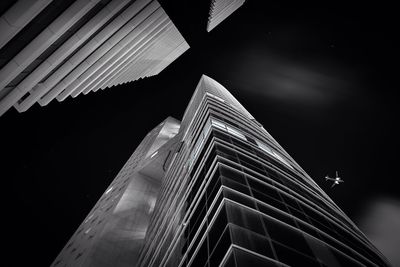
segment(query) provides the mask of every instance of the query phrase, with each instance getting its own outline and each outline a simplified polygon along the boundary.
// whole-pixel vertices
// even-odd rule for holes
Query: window
[[[225,100],[208,92],[206,92],[206,96],[207,95],[221,102],[225,102]]]
[[[243,149],[244,150],[253,154],[254,154],[254,151],[251,146],[247,144],[248,143],[243,141],[247,141],[249,140],[243,140],[245,139],[238,141],[240,140],[234,139],[233,140],[232,138],[231,143],[234,145],[238,147]],[[247,139],[247,137],[245,138]]]
[[[216,218],[213,222],[209,232],[209,242],[210,250],[212,251],[215,246],[220,238],[223,232],[226,227],[228,222],[225,208],[223,207],[220,211]]]
[[[229,222],[244,228],[248,230],[252,231],[261,235],[265,235],[265,233],[264,229],[262,225],[261,218],[259,214],[244,207],[237,205],[229,203],[226,206],[227,209],[228,219]]]
[[[221,204],[221,203],[223,200],[223,194],[219,194],[217,199],[215,203],[212,208],[210,205],[209,204],[211,203],[208,203],[208,208],[211,208],[211,209],[209,213],[207,219],[208,217],[208,222],[209,220],[210,222],[213,217],[215,213]],[[225,207],[220,208],[223,209],[225,209]],[[213,190],[216,191],[218,190]]]
[[[256,190],[252,190],[252,192],[255,198],[260,201],[266,204],[276,208],[282,211],[286,212],[286,208],[285,204],[280,201],[276,199],[271,197],[269,194],[265,194],[260,192]]]
[[[283,223],[277,221],[266,217],[264,217],[263,220],[266,227],[269,235],[273,240],[290,248],[297,250],[297,251],[309,256],[314,257],[313,253],[308,245],[304,235],[300,232],[293,229]]]
[[[213,97],[221,102],[225,102],[225,100],[217,96],[215,96]]]
[[[264,214],[274,218],[289,225],[296,227],[295,222],[291,216],[286,213],[279,211],[271,207],[271,206],[259,203],[257,203],[258,209],[258,210]]]
[[[202,244],[198,251],[196,253],[192,262],[191,266],[204,266],[208,258],[208,252],[206,239],[205,239]]]
[[[250,192],[248,187],[247,186],[230,179],[230,178],[225,177],[221,177],[222,184],[225,186],[237,191],[245,194],[250,195]]]
[[[231,251],[229,255],[223,264],[222,265],[222,266],[231,267],[236,266],[235,261],[234,255]]]
[[[199,232],[195,239],[190,239],[190,241],[192,245],[190,249],[189,249],[187,253],[187,257],[189,260],[192,256],[198,244],[202,238],[205,233],[207,228],[207,224],[205,223],[204,223],[201,228],[198,232]]]
[[[265,256],[273,258],[273,253],[268,239],[263,235],[258,234],[254,232],[238,226],[236,225],[230,225],[232,236],[233,243],[239,246],[255,252]]]
[[[249,178],[248,181],[251,188],[253,192],[257,191],[257,192],[267,196],[268,198],[272,198],[281,202],[281,198],[279,193],[278,192],[274,187],[267,183],[259,181],[259,180],[251,178]]]
[[[213,126],[220,129],[225,130],[226,130],[226,128],[225,124],[217,120],[213,119],[211,119],[211,122],[212,126]]]
[[[281,155],[274,151],[273,152],[274,157],[286,165],[291,168],[293,168]]]
[[[357,262],[354,259],[343,253],[338,252],[338,251],[331,249],[328,250],[333,254],[334,254],[335,259],[338,261],[341,266],[356,266],[361,264]]]
[[[113,188],[114,187],[110,187],[110,188],[106,190],[105,194],[108,194]]]
[[[321,266],[318,262],[311,258],[305,255],[278,243],[274,242],[273,246],[274,244],[275,251],[279,260],[280,261],[284,263],[288,264],[291,266],[297,266],[299,262],[301,262],[303,266]]]
[[[255,140],[259,148],[266,152],[272,156],[274,156],[272,149],[268,146],[256,139],[257,140]]]
[[[293,168],[288,161],[285,160],[281,155],[265,144],[260,141],[256,139],[257,140],[255,140],[259,148],[275,158],[287,166],[293,169]]]
[[[255,209],[256,208],[255,203],[253,199],[242,195],[233,191],[224,189],[223,192],[224,197],[229,199],[233,201]]]
[[[225,146],[217,144],[215,144],[215,147],[217,151],[217,155],[222,156],[220,157],[225,158],[234,162],[239,163],[239,161],[234,150],[232,150]]]
[[[222,165],[220,168],[221,175],[237,182],[242,184],[246,185],[246,182],[244,176],[241,172],[228,167],[226,167]]]
[[[245,251],[240,249],[235,248],[233,249],[237,265],[237,266],[241,266],[262,267],[272,267],[283,266],[281,265],[273,262],[273,261],[266,258],[262,258],[254,254]]]
[[[205,124],[204,131],[204,136],[208,136],[207,135],[211,127],[211,125],[208,119]]]
[[[204,204],[203,205],[202,209],[201,210],[201,206],[198,206],[195,212],[196,212],[191,219],[190,226],[189,240],[190,238],[191,240],[199,228],[200,225],[204,218],[206,214],[206,208]]]
[[[207,198],[210,205],[212,201],[213,201],[214,197],[221,185],[221,182],[219,176],[220,175],[218,171],[216,171],[216,172],[212,177],[207,187]]]
[[[237,129],[233,127],[229,126],[228,126],[224,123],[220,121],[215,119],[211,119],[211,124],[215,127],[223,130],[228,132],[230,134],[234,136],[238,137],[238,138],[246,141],[246,137]]]
[[[246,140],[246,138],[242,133],[235,129],[229,126],[227,126],[227,129],[228,133],[229,133],[243,140]]]
[[[229,229],[229,227],[226,227],[224,232],[219,240],[212,253],[209,260],[210,266],[218,266],[228,250],[231,244],[230,234]],[[212,247],[210,243],[210,250],[213,250],[213,245]]]

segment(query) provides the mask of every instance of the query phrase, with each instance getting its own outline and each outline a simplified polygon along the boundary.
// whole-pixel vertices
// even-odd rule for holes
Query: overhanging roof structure
[[[18,1],[0,17],[0,116],[13,106],[20,112],[24,112],[37,102],[43,106],[55,99],[62,102],[69,96],[73,97],[101,89],[155,75],[160,72],[190,47],[157,1],[147,0],[66,0],[62,1],[52,0],[34,0],[30,1]]]
[[[208,21],[207,26],[207,31],[209,32],[213,29],[245,3],[245,0],[212,0],[210,8]]]

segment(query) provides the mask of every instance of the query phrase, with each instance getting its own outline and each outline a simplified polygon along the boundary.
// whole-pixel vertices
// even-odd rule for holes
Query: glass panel
[[[206,238],[203,242],[203,243],[200,248],[194,256],[194,258],[192,262],[191,266],[204,266],[208,258],[208,252]]]
[[[266,205],[259,203],[257,203],[257,204],[259,211],[276,219],[292,226],[295,226],[295,222],[291,216],[286,214],[287,213],[280,212]]]
[[[216,144],[215,146],[217,150],[217,154],[222,157],[238,163],[239,162],[237,157],[235,151],[231,150],[230,149],[223,146],[219,145]]]
[[[276,253],[279,260],[280,261],[287,264],[291,266],[299,266],[299,263],[301,263],[301,266],[305,266],[310,267],[316,266],[320,267],[320,266],[319,262],[318,262],[312,258],[308,257],[303,254],[299,253],[296,251],[278,243],[274,242],[273,245]]]
[[[231,244],[231,241],[229,227],[226,227],[224,232],[218,242],[210,257],[210,266],[218,266],[224,257],[228,250]],[[211,243],[210,245],[210,250],[212,250]],[[211,234],[210,232],[210,236],[211,238]]]
[[[235,129],[229,126],[227,126],[228,133],[229,133],[243,140],[246,140],[246,138],[242,133]]]
[[[237,205],[231,203],[227,203],[226,208],[227,206],[227,210],[228,220],[229,222],[262,235],[266,235],[262,224],[261,218],[259,214],[244,207],[241,207]]]
[[[222,102],[225,102],[225,100],[217,96],[214,96],[214,98]]]
[[[244,175],[239,171],[237,171],[227,167],[223,166],[221,166],[220,169],[221,175],[222,175],[242,184],[246,185],[246,180],[245,182]]]
[[[263,182],[261,182],[255,179],[249,178],[248,180],[249,184],[252,189],[252,191],[257,191],[263,194],[269,196],[267,197],[273,198],[281,202],[282,202],[281,199],[280,195],[277,190],[270,185]]]
[[[217,120],[213,119],[211,119],[211,123],[213,127],[214,126],[215,127],[223,130],[226,131],[226,129],[225,124]]]
[[[242,250],[240,249],[234,248],[234,253],[237,266],[259,267],[277,267],[282,265],[276,263],[271,260],[264,258],[262,258],[258,256]]]
[[[202,227],[197,236],[195,240],[191,239],[190,242],[191,243],[193,244],[191,248],[189,249],[187,258],[190,259],[199,242],[199,240],[201,240],[206,231],[207,227],[207,223],[204,223]]]
[[[270,205],[285,212],[287,212],[286,207],[286,205],[280,201],[273,198],[266,194],[260,193],[260,192],[256,190],[252,190],[254,197],[262,202]]]
[[[334,255],[337,261],[339,262],[340,266],[364,266],[364,265],[347,256],[332,249],[331,251]],[[382,266],[384,266],[383,264]]]
[[[236,202],[252,208],[256,209],[255,203],[253,199],[244,196],[234,192],[230,190],[225,189],[223,192],[225,198],[231,199],[232,200]]]
[[[210,194],[207,190],[207,203],[209,207],[212,203],[215,196],[218,192],[221,186],[221,182],[219,178],[218,178],[215,185],[214,186],[210,191],[211,191]],[[222,194],[221,195],[222,197]]]
[[[299,210],[300,209],[298,204],[296,200],[297,199],[295,199],[291,196],[285,195],[287,194],[281,193],[283,194],[280,194],[285,203],[290,206],[294,208]]]
[[[273,152],[274,157],[278,159],[280,161],[286,165],[291,168],[293,168],[289,163],[289,162],[284,159],[281,155],[274,151]]]
[[[267,229],[268,234],[272,239],[289,247],[297,250],[309,256],[314,257],[313,253],[309,247],[303,234],[293,229],[286,225],[269,218],[265,217],[264,216],[263,220]]]
[[[235,259],[234,254],[235,253],[231,252],[225,261],[222,266],[225,267],[236,267]]]
[[[257,140],[255,140],[259,148],[260,148],[264,151],[271,155],[272,156],[274,156],[272,149],[268,146],[260,141],[256,139]]]
[[[224,206],[220,211],[213,223],[209,232],[209,243],[210,251],[213,249],[221,235],[223,230],[225,229],[228,222],[226,212]]]
[[[308,223],[309,222],[308,218],[303,212],[293,208],[289,207],[287,207],[287,208],[290,213],[291,214],[295,217],[299,219]]]
[[[250,195],[250,191],[248,187],[247,186],[240,183],[238,183],[232,180],[225,177],[221,177],[222,184],[237,191],[241,192],[245,194]]]
[[[268,239],[264,236],[245,229],[241,227],[234,225],[230,224],[229,226],[231,230],[232,234],[232,242],[237,245],[255,252],[265,256],[273,258],[273,253]]]
[[[205,125],[204,128],[204,136],[206,137],[211,127],[211,124],[209,120],[207,120]]]

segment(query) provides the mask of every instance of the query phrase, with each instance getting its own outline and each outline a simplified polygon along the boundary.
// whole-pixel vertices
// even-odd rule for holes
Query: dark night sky
[[[209,33],[205,32],[209,1],[159,1],[192,48],[157,76],[77,97],[60,103],[56,101],[45,107],[35,106],[21,115],[13,108],[0,118],[3,191],[3,219],[6,223],[6,241],[9,251],[4,257],[14,257],[15,266],[45,266],[51,263],[148,131],[170,115],[180,120],[200,77],[203,73],[215,79],[233,93],[237,98],[350,217],[364,230],[388,248],[393,248],[393,244],[379,228],[392,229],[399,237],[400,208],[396,151],[399,147],[397,126],[398,122],[397,92],[394,38],[397,32],[394,25],[394,7],[368,5],[364,2],[361,6],[312,4],[249,0],[231,16]],[[327,174],[333,175],[336,169],[346,182],[333,189],[321,179]],[[381,226],[382,220],[389,225]]]

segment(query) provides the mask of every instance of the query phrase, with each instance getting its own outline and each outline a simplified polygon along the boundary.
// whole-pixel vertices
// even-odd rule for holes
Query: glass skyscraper
[[[74,235],[54,262],[53,266],[251,266],[388,266],[388,262],[356,226],[237,100],[221,85],[212,79],[203,75],[185,112],[181,122],[169,117],[147,135]]]

